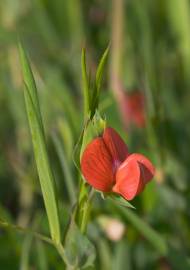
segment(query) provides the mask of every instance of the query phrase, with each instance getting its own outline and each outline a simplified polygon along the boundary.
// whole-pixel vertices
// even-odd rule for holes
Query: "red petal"
[[[153,177],[155,173],[155,169],[152,163],[144,156],[140,154],[135,153],[131,155],[130,154],[131,159],[136,160],[138,163],[140,167],[141,172],[141,176],[142,180],[145,184],[150,181]]]
[[[155,170],[153,165],[152,164],[147,158],[140,154],[132,154],[124,161],[118,169],[116,175],[116,183],[114,187],[113,186],[113,191],[118,193],[122,195],[125,199],[130,200],[131,200],[137,195],[141,192],[142,192],[147,182],[148,182],[152,179]]]
[[[145,125],[145,116],[144,109],[145,107],[144,100],[145,102],[144,97],[142,93],[139,91],[137,90],[130,94],[125,93],[121,102],[121,109],[123,110],[124,122],[125,123],[127,128],[133,123],[134,124],[139,127],[144,127]]]
[[[113,191],[120,194],[127,200],[132,200],[135,196],[137,193],[140,181],[140,169],[136,161],[131,160],[129,156],[121,165],[118,169],[116,175],[116,183],[114,187],[113,186]]]
[[[89,144],[87,146],[83,153],[81,161],[81,167],[82,173],[87,182],[96,189],[101,191],[106,192],[110,191],[114,182],[114,170],[113,165],[112,158],[108,151],[106,146],[102,138],[101,139],[100,137],[95,139]]]
[[[124,161],[128,155],[128,150],[127,146],[118,133],[112,128],[108,127],[109,128],[106,128],[103,134],[103,139],[112,157],[114,162],[116,163],[115,166],[120,165],[120,163]],[[117,162],[119,163],[118,165]]]

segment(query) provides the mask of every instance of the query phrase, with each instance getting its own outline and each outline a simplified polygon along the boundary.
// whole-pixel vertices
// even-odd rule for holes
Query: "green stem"
[[[86,201],[86,202],[83,207],[82,216],[80,226],[81,233],[84,234],[86,231],[87,226],[89,218],[91,206],[89,202],[90,201]]]
[[[64,249],[61,243],[59,244],[55,244],[55,246],[63,261],[65,262],[65,258]]]
[[[120,101],[122,89],[122,63],[121,65],[123,58],[123,31],[124,9],[124,1],[122,0],[112,0],[112,18],[111,25],[112,23],[111,36],[111,51],[110,72],[110,89],[112,90],[117,102],[119,103]]]
[[[50,244],[53,244],[54,243],[53,240],[46,236],[32,230],[27,228],[23,228],[23,227],[12,224],[9,223],[5,221],[0,219],[0,226],[1,226],[8,229],[13,229],[21,232],[27,234],[31,234],[35,237]]]
[[[91,207],[91,202],[94,194],[94,190],[92,188],[90,192],[87,192],[87,188],[84,181],[82,180],[80,187],[79,199],[78,204],[78,225],[80,229],[81,233],[85,234],[89,218]]]

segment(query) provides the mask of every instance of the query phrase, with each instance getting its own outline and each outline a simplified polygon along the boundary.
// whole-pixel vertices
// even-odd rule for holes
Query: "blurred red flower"
[[[131,200],[137,195],[142,192],[146,184],[153,178],[155,170],[153,165],[146,157],[142,155],[137,153],[129,154],[127,146],[117,132],[113,128],[109,127],[104,131],[102,136],[96,138],[91,142],[87,146],[83,153],[81,160],[81,167],[82,173],[87,182],[93,187],[98,190],[105,192],[113,192],[117,193],[121,195],[127,200]]]
[[[121,101],[121,108],[123,116],[123,121],[125,125],[127,128],[132,124],[136,126],[141,128],[145,126],[145,108],[144,104],[145,100],[144,99],[144,95],[139,91],[134,91],[131,93],[123,93]]]

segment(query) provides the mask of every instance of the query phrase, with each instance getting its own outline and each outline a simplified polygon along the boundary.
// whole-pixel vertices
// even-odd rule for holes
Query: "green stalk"
[[[55,248],[56,248],[60,256],[65,263],[65,256],[64,249],[61,243],[59,244],[55,244]]]
[[[143,235],[162,256],[166,256],[168,252],[168,245],[164,238],[157,232],[152,228],[144,221],[133,212],[135,211],[129,210],[131,209],[121,207],[121,206],[113,204],[111,204],[112,207],[116,209],[117,209],[118,212],[121,213],[124,218],[125,219],[131,223],[136,229],[137,230]]]
[[[110,72],[110,89],[112,90],[117,102],[119,103],[122,90],[121,88],[122,78],[122,67],[123,47],[123,32],[124,2],[123,0],[113,0],[112,3],[112,18],[111,25],[112,23],[111,38],[111,51]]]
[[[93,198],[94,192],[94,191],[92,188],[89,194],[88,193],[88,198],[85,202],[82,209],[82,213],[80,221],[80,229],[82,234],[84,234],[86,231],[89,219],[91,208],[91,202]]]
[[[79,195],[78,199],[76,221],[82,234],[85,234],[89,218],[91,207],[91,202],[93,198],[94,192],[94,191],[95,190],[91,189],[90,193],[87,187],[86,184],[82,178],[81,177],[79,188]]]
[[[112,25],[111,34],[111,55],[109,81],[110,86],[109,84],[110,89],[112,92],[117,104],[118,110],[120,112],[121,118],[123,122],[123,125],[125,125],[125,114],[124,107],[120,104],[123,104],[124,97],[122,71],[123,65],[122,67],[123,60],[124,34],[123,36],[124,28],[124,0],[112,0],[112,12],[111,27]]]
[[[66,158],[62,143],[56,134],[53,134],[53,141],[59,158],[63,173],[65,177],[65,182],[69,197],[69,199],[72,205],[75,203],[76,199],[75,189],[73,181],[73,179],[70,168],[69,169],[69,164]]]

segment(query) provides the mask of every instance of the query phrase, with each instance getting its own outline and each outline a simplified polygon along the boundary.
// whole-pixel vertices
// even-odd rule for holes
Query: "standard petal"
[[[142,192],[147,182],[148,182],[153,178],[155,170],[153,165],[152,164],[147,158],[140,154],[131,154],[121,165],[118,169],[116,175],[116,183],[114,187],[113,186],[113,191],[118,193],[122,195],[125,199],[130,200],[131,200],[137,195],[141,192]]]
[[[127,146],[120,136],[113,128],[109,127],[107,128],[106,128],[103,134],[103,139],[115,163],[115,166],[118,167],[118,165],[124,161],[128,155],[128,150]]]
[[[91,143],[89,143],[83,153],[81,160],[81,167],[82,173],[87,182],[96,189],[105,192],[109,192],[111,189],[113,185],[114,181],[114,170],[113,165],[112,158],[102,138],[98,138],[94,139]]]
[[[141,186],[140,179],[140,167],[139,167],[137,162],[132,160],[130,160],[130,155],[121,165],[118,169],[116,173],[116,183],[113,188],[113,191],[120,194],[121,195],[127,200],[132,200],[136,195],[139,188],[139,187],[142,188]]]

